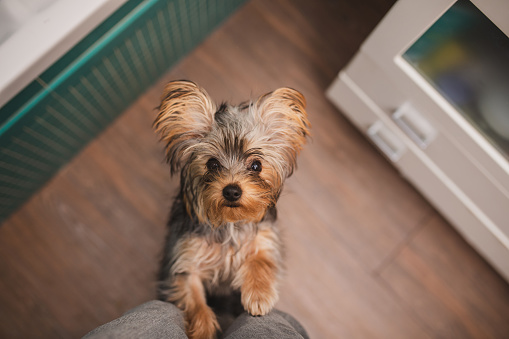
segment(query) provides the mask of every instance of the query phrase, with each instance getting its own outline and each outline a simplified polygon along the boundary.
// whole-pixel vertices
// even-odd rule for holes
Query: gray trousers
[[[87,334],[84,338],[88,339],[107,338],[153,338],[186,339],[183,314],[174,304],[154,300],[141,305],[129,311],[119,318],[97,328]],[[307,333],[297,320],[282,311],[274,310],[267,315],[259,317],[254,317],[244,313],[240,315],[224,333],[223,338],[232,339],[263,338],[276,338],[287,339],[302,338],[309,339]]]

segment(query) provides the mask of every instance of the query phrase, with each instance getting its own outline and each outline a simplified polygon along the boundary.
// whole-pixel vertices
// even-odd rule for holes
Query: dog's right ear
[[[205,91],[193,82],[180,80],[169,82],[165,87],[162,97],[158,115],[154,123],[154,128],[161,138],[166,144],[166,152],[167,160],[170,165],[172,174],[176,172],[186,160],[189,155],[187,151],[190,147],[194,145],[210,131],[214,122],[214,115],[216,111],[216,106]]]

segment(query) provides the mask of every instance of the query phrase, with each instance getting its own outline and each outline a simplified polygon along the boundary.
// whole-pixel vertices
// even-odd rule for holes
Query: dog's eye
[[[208,170],[211,171],[215,171],[219,170],[221,166],[218,160],[214,158],[210,158],[207,162],[206,165]]]
[[[260,162],[261,161],[256,160],[254,161],[253,161],[250,167],[251,170],[256,172],[260,172],[262,170],[262,166]]]

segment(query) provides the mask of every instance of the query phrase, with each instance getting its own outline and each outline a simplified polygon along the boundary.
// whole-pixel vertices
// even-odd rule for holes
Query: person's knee
[[[147,302],[128,311],[121,317],[99,327],[87,334],[84,338],[90,339],[105,338],[165,338],[184,339],[186,338],[184,321],[181,311],[173,304],[155,300]]]
[[[300,323],[296,319],[281,311],[277,310],[273,310],[268,314],[264,316],[259,316],[255,317],[245,313],[239,316],[228,329],[223,338],[230,339],[264,338],[298,339],[303,338],[309,338],[306,332]]]

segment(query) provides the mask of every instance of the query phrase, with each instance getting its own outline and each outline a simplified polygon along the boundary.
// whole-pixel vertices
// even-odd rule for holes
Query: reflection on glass
[[[439,20],[404,53],[403,57],[408,62],[423,76],[474,126],[496,147],[509,159],[509,38],[501,31],[478,9],[470,2],[466,0],[460,0],[453,5]]]

